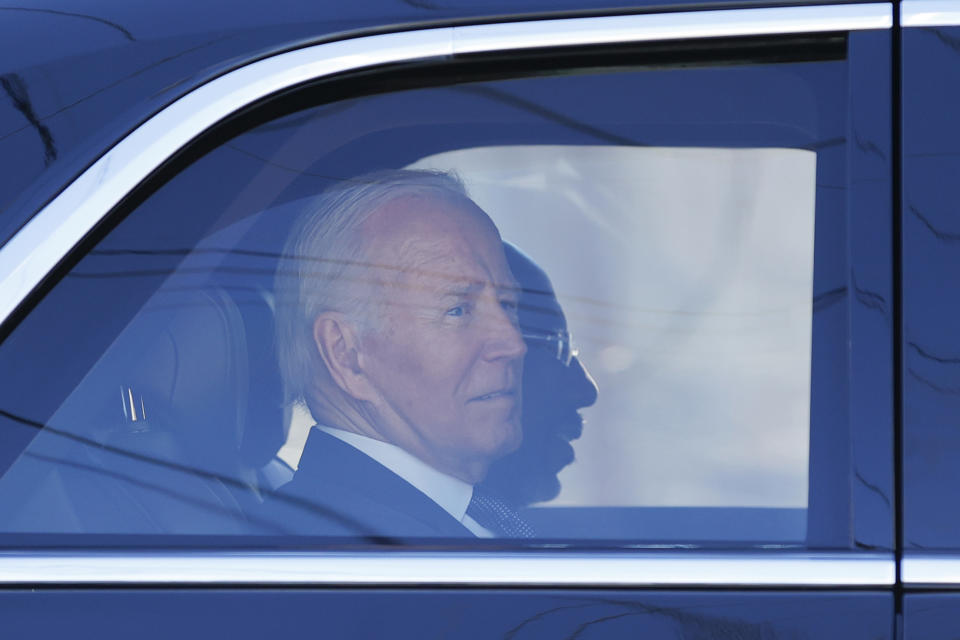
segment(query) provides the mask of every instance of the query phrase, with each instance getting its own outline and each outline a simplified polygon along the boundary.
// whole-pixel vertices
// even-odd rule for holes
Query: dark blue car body
[[[817,214],[816,245],[833,249],[815,264],[811,410],[809,502],[804,543],[796,545],[663,545],[585,542],[532,549],[500,544],[393,549],[350,544],[329,548],[310,540],[278,537],[230,539],[4,533],[0,536],[0,626],[9,637],[261,637],[308,634],[326,637],[549,638],[950,638],[960,629],[960,464],[960,331],[960,179],[960,1],[911,0],[893,3],[815,3],[819,8],[867,7],[891,26],[821,26],[813,29],[737,31],[725,41],[748,48],[756,38],[787,60],[792,47],[836,47],[845,66],[822,85],[843,98],[845,112],[823,125],[841,132],[817,148],[821,171],[833,166],[847,181],[840,186],[817,181]],[[290,0],[135,3],[106,0],[80,0],[0,7],[0,256],[39,213],[120,142],[178,100],[251,64],[320,45],[423,30],[629,16],[693,16],[709,12],[797,8],[796,2],[639,3],[622,0],[383,0],[349,3],[313,3]],[[50,263],[49,272],[11,301],[0,332],[10,352],[25,357],[16,337],[52,286],[89,251],[99,232],[94,224]],[[457,81],[487,73],[482,64],[503,64],[512,50],[506,46],[491,53],[437,56],[422,61],[431,74],[457,62]],[[189,145],[208,143],[198,134],[141,178],[143,182],[202,155]],[[0,468],[22,448],[20,435],[0,434]],[[688,531],[711,527],[709,516],[696,510],[686,514]],[[568,44],[546,51],[569,63],[581,45]],[[748,93],[729,113],[763,112]],[[664,40],[682,49],[711,39],[688,35]],[[103,211],[104,226],[113,225],[126,195]],[[6,364],[3,384],[15,389],[15,366]],[[381,65],[375,80],[389,85],[390,65]],[[57,368],[56,349],[35,356]],[[776,146],[757,133],[756,146]]]

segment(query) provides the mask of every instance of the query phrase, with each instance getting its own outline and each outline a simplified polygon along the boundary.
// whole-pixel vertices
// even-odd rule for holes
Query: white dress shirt
[[[324,426],[316,427],[362,452],[405,480],[436,503],[478,537],[491,538],[495,535],[465,513],[473,495],[473,486],[457,478],[440,472],[403,449],[395,445],[340,429]]]

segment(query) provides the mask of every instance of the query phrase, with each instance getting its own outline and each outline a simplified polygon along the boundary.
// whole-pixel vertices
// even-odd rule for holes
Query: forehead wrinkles
[[[466,288],[480,290],[489,286],[499,292],[508,292],[519,296],[521,288],[499,250],[501,245],[499,239],[485,247],[481,243],[486,244],[486,237],[471,245],[463,240],[451,243],[423,238],[408,238],[402,243],[396,279],[404,278],[408,281],[418,281],[422,287],[437,290],[462,289]]]
[[[398,256],[394,282],[406,289],[434,292],[465,288],[480,289],[491,281],[490,274],[471,247],[465,243],[453,241],[449,238],[436,238],[408,237],[397,245]]]
[[[515,289],[517,285],[503,255],[499,235],[486,214],[471,202],[455,203],[443,198],[431,198],[420,195],[403,196],[386,204],[370,217],[364,231],[371,261],[378,264],[382,283],[410,286],[415,282],[418,288],[436,289],[489,284],[501,289]]]

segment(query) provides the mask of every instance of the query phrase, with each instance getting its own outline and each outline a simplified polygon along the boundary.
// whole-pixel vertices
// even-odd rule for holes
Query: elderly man
[[[521,383],[525,345],[517,325],[518,288],[505,258],[499,234],[489,217],[467,197],[461,184],[450,176],[435,172],[394,171],[364,176],[326,191],[302,217],[290,235],[277,276],[278,347],[283,375],[292,399],[305,401],[318,425],[311,432],[294,478],[273,498],[270,517],[293,533],[360,536],[529,536],[530,530],[493,497],[473,494],[493,461],[517,448],[521,441]]]

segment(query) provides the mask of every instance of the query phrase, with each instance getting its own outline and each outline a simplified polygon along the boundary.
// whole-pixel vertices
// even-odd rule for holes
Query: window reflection
[[[504,238],[527,252],[550,274],[571,329],[602,392],[601,401],[583,411],[587,426],[575,447],[577,461],[560,474],[563,490],[552,505],[759,507],[804,508],[807,502],[814,210],[816,153],[797,149],[752,149],[550,146],[508,146],[458,150],[427,157],[411,166],[452,168],[463,176],[471,193],[501,228]]]
[[[0,349],[0,363],[16,360],[18,341],[56,345],[60,366],[13,376],[1,402],[6,435],[18,429],[0,485],[0,529],[7,531],[347,535],[380,541],[405,537],[601,538],[640,544],[802,542],[805,534],[810,433],[814,204],[818,171],[844,165],[842,139],[818,127],[818,88],[802,80],[814,65],[797,64],[784,74],[775,65],[538,77],[369,95],[284,116],[217,147],[163,185],[79,262]],[[408,167],[419,179],[446,183],[374,201],[367,213],[391,208],[395,216],[362,242],[350,237],[319,244],[295,221],[340,196],[336,209],[350,208],[357,190],[399,173],[382,167]],[[843,198],[818,202],[828,224],[844,224]],[[510,525],[485,521],[484,509],[518,518]],[[775,102],[756,98],[769,86],[777,86]],[[714,92],[731,98],[721,106],[705,104]],[[361,471],[348,458],[369,459]]]

